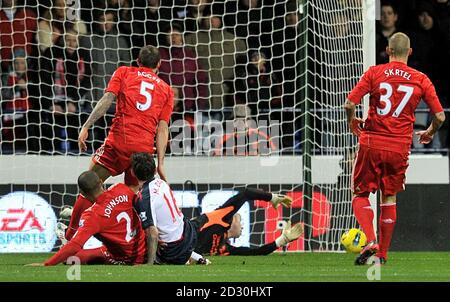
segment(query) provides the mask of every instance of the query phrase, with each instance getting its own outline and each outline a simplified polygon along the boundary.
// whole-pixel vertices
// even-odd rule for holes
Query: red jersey
[[[137,146],[137,150],[142,151],[153,152],[154,140],[158,123],[161,119],[169,122],[173,109],[173,92],[170,86],[163,81],[154,73],[152,69],[145,67],[128,67],[122,66],[115,71],[105,91],[116,94],[116,113],[108,137],[111,142],[121,143],[126,144],[128,148],[136,149],[132,146]]]
[[[27,78],[26,74],[22,75],[19,75],[15,72],[11,72],[7,79],[7,86],[13,87],[15,94],[14,92],[13,98],[13,102],[7,102],[5,109],[13,111],[27,111],[30,107],[30,103],[28,99],[28,95],[27,91],[26,86],[22,88],[20,87],[14,87],[22,78],[27,83]]]
[[[85,211],[80,218],[79,227],[76,233],[69,243],[50,259],[46,263],[46,265],[53,265],[65,261],[68,257],[73,255],[81,249],[89,238],[93,236],[100,240],[107,249],[113,260],[118,263],[129,264],[136,264],[145,263],[147,254],[146,236],[142,228],[140,219],[134,209],[134,203],[136,200],[136,196],[132,190],[123,184],[118,184],[111,187],[101,195],[98,198],[94,205]]]
[[[390,62],[390,63],[370,67],[348,96],[348,100],[358,105],[365,94],[370,93],[370,100],[368,116],[365,121],[364,128],[359,139],[359,143],[378,149],[399,152],[408,152],[412,143],[413,127],[415,119],[414,113],[421,99],[425,101],[432,113],[442,112],[443,109],[436,94],[435,89],[429,78],[424,74],[400,62]]]

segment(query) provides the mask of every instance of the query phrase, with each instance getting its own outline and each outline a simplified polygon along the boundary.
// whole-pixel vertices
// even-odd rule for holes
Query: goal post
[[[305,202],[310,199],[312,207],[308,209],[305,205],[306,216],[314,216],[310,223],[312,230],[311,237],[308,241],[311,250],[340,251],[339,239],[344,231],[357,225],[352,211],[351,172],[357,140],[348,130],[345,113],[342,106],[347,95],[357,82],[367,67],[373,64],[375,57],[375,18],[370,14],[375,12],[375,1],[355,1],[351,0],[335,1],[306,1],[307,20],[307,72],[306,103],[308,108],[303,114],[308,115],[308,123],[302,124],[303,133],[302,144],[305,148],[303,155],[304,159],[313,158],[311,166],[312,175],[308,174],[309,168],[303,171],[305,182],[303,186],[305,193],[314,194],[320,193],[326,196],[330,202],[330,222],[329,229],[324,232],[315,225],[314,217],[315,212],[325,210],[317,208],[315,196],[305,196]],[[339,163],[338,167],[330,167],[321,171],[317,171],[318,167],[314,165],[314,158],[324,158],[327,157],[335,158]],[[320,183],[313,175],[324,175],[328,173],[338,174],[335,184]],[[326,210],[320,214],[325,216]]]
[[[374,66],[376,63],[376,34],[375,21],[380,19],[380,0],[363,0],[363,6],[364,24],[363,31],[364,29],[363,37],[364,65],[365,72],[370,66]],[[376,232],[378,223],[377,211],[378,213],[377,202],[377,193],[373,193],[375,194],[370,194],[369,199],[374,214],[373,225]],[[364,109],[363,114],[363,118],[366,119],[368,114],[369,106],[369,97],[367,94],[364,98],[363,103]]]

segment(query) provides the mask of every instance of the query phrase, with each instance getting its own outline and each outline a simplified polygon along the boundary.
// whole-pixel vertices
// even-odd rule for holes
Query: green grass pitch
[[[366,276],[369,266],[358,267],[353,265],[354,255],[341,253],[277,253],[267,256],[239,257],[235,256],[223,257],[209,257],[214,264],[207,266],[194,265],[190,266],[119,266],[103,265],[81,266],[81,281],[110,281],[115,282],[138,281],[151,281],[198,282],[207,281],[212,282],[229,281],[233,282],[258,281],[277,282],[328,281],[368,281]],[[392,252],[388,263],[381,267],[381,281],[450,281],[450,252]],[[68,266],[60,265],[53,267],[25,267],[24,264],[44,261],[51,254],[0,254],[0,281],[68,281],[66,275]]]

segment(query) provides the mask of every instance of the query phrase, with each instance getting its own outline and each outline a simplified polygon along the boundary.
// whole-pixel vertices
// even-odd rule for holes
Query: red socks
[[[387,259],[387,253],[389,249],[396,221],[396,203],[391,203],[389,204],[382,204],[380,208],[381,208],[380,218],[379,223],[379,230],[380,248],[379,252],[376,256]]]
[[[370,242],[376,239],[376,235],[375,234],[373,225],[374,213],[370,205],[369,198],[365,197],[355,196],[353,199],[352,203],[354,214],[359,224],[362,228],[367,238],[367,242]]]
[[[74,205],[72,215],[70,221],[70,223],[66,231],[65,235],[67,240],[70,241],[74,235],[78,228],[80,218],[83,212],[93,204],[81,194],[79,194],[77,199]]]

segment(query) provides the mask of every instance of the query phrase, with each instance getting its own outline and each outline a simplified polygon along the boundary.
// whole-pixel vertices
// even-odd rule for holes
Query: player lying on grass
[[[194,251],[200,254],[205,255],[231,256],[236,255],[246,256],[267,255],[273,252],[279,248],[285,246],[289,243],[298,239],[303,233],[303,227],[299,222],[292,227],[290,220],[283,229],[282,234],[273,242],[257,247],[252,248],[248,247],[236,247],[230,244],[229,239],[240,238],[242,231],[241,217],[238,213],[230,215],[221,216],[233,207],[232,213],[242,205],[238,206],[231,204],[236,201],[230,198],[225,204],[214,211],[210,213],[203,214],[195,218],[193,222],[203,223],[205,218],[206,222],[204,226],[200,227],[198,231],[198,240]],[[245,201],[255,200],[255,195],[264,194],[271,194],[256,189],[248,188],[233,197],[238,196],[238,200],[240,199]],[[215,221],[210,219],[221,219]]]
[[[81,174],[78,179],[79,188],[82,193],[91,203],[91,207],[84,211],[81,217],[79,226],[73,238],[54,255],[43,264],[49,266],[56,265],[67,261],[70,256],[77,256],[82,264],[142,264],[147,262],[147,251],[146,236],[144,230],[142,229],[141,222],[133,206],[137,198],[136,194],[126,185],[120,183],[112,186],[105,190],[101,180],[95,172],[91,171],[86,171]],[[82,250],[85,243],[93,235],[103,243],[102,247],[95,249]]]
[[[347,112],[348,123],[352,132],[359,137],[359,143],[352,174],[352,188],[354,195],[352,203],[355,216],[367,237],[368,243],[354,263],[360,265],[365,264],[372,255],[376,254],[382,263],[386,262],[397,216],[396,205],[396,197],[397,193],[404,190],[405,178],[412,139],[415,110],[421,100],[425,101],[434,115],[433,121],[427,130],[417,132],[420,143],[427,144],[431,142],[434,136],[445,120],[445,115],[432,83],[426,75],[406,65],[412,52],[408,36],[402,33],[396,33],[390,39],[386,51],[390,58],[389,63],[370,67],[349,95],[344,106]],[[377,240],[373,225],[374,215],[368,198],[370,193],[376,192],[380,188],[382,195],[379,228],[379,245]],[[355,116],[355,107],[367,93],[371,94],[367,120],[363,121]]]
[[[245,256],[256,255],[266,255],[272,253],[278,248],[284,246],[300,237],[303,233],[303,226],[299,223],[292,227],[290,220],[283,230],[281,235],[274,241],[256,248],[242,247],[236,247],[230,244],[229,239],[240,237],[242,232],[241,216],[237,213],[246,201],[261,200],[271,202],[273,207],[276,208],[281,204],[285,207],[290,207],[292,203],[292,199],[285,195],[270,193],[262,190],[251,188],[245,188],[245,189],[229,199],[221,206],[212,212],[206,213],[194,218],[193,221],[196,225],[198,230],[198,240],[195,248],[195,252],[202,254],[227,256],[225,255],[241,255]]]
[[[199,254],[221,255],[266,255],[294,240],[298,239],[303,233],[302,224],[297,224],[293,227],[288,223],[281,236],[274,242],[258,248],[234,247],[228,243],[228,238],[238,238],[241,233],[240,216],[236,214],[240,207],[248,200],[264,200],[271,203],[276,209],[280,204],[289,208],[293,200],[284,195],[274,194],[255,189],[248,188],[231,198],[216,210],[190,220],[186,219],[177,206],[171,190],[167,183],[160,179],[155,179],[156,168],[153,157],[146,153],[137,153],[132,155],[132,171],[139,181],[141,187],[140,198],[136,204],[136,208],[143,223],[143,227],[150,236],[148,240],[149,252],[149,259],[155,259],[157,263],[185,264],[193,250]],[[158,241],[163,244],[158,246]]]

